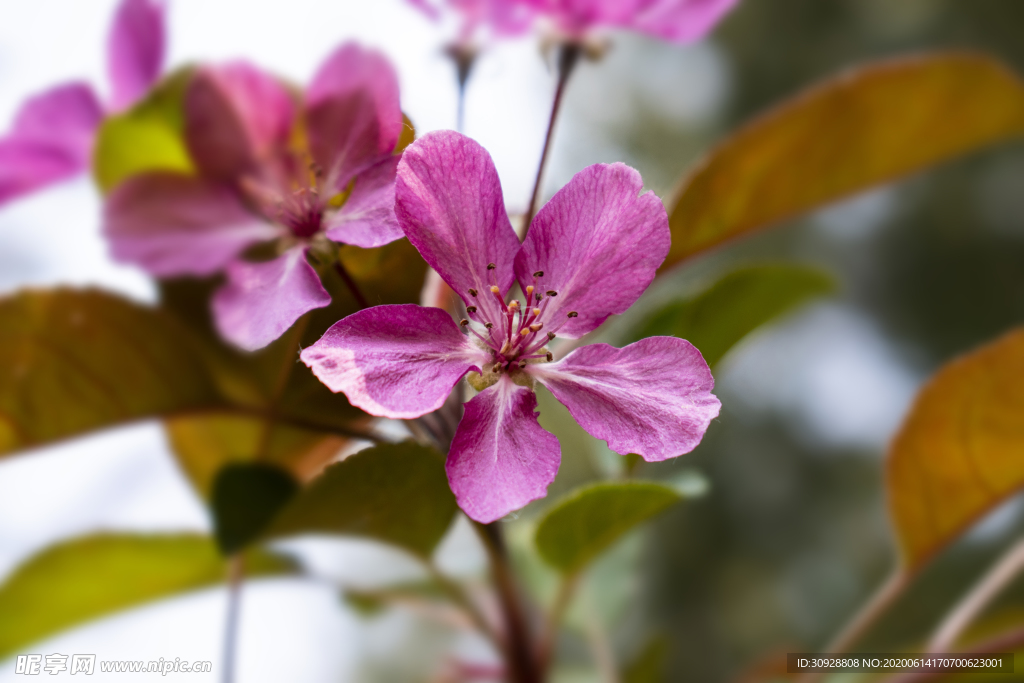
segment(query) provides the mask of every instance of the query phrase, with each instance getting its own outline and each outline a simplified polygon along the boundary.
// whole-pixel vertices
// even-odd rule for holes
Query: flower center
[[[289,152],[282,154],[272,162],[263,167],[258,175],[243,178],[241,185],[246,195],[267,218],[287,228],[293,236],[302,239],[313,237],[323,230],[325,214],[332,209],[340,207],[348,197],[350,187],[341,193],[332,191],[330,179],[325,179],[324,171],[304,153]]]
[[[497,285],[493,284],[485,292],[469,289],[471,303],[467,308],[468,319],[461,320],[460,325],[478,338],[483,346],[491,352],[491,363],[483,370],[488,374],[506,373],[515,376],[529,364],[552,361],[553,357],[545,346],[556,337],[557,330],[564,324],[565,320],[551,321],[547,311],[551,302],[558,294],[556,290],[544,288],[542,281],[544,274],[542,270],[533,274],[533,283],[525,288],[524,304],[515,299],[506,304]],[[578,316],[574,311],[567,314],[566,320]],[[495,265],[489,264],[488,271],[493,272]],[[491,273],[490,280],[495,281]]]

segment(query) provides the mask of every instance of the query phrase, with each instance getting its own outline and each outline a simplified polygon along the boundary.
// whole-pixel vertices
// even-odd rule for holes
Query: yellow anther
[[[532,296],[535,289],[534,286],[531,285],[526,287],[526,298],[529,300]]]
[[[535,323],[529,326],[529,330],[532,332],[537,332],[541,330],[543,326],[543,323]]]
[[[539,308],[534,308],[533,307],[532,312],[534,316],[539,316],[541,311],[540,310]]]
[[[499,288],[493,285],[489,288],[493,295],[494,294],[499,294]]]

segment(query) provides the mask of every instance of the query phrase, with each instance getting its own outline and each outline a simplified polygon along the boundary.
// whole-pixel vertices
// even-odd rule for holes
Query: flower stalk
[[[552,141],[554,128],[561,106],[567,83],[578,62],[582,49],[581,44],[570,42],[560,45],[557,60],[557,84],[544,142],[542,153],[536,177],[523,224],[523,233],[527,232],[537,210],[537,205]]]

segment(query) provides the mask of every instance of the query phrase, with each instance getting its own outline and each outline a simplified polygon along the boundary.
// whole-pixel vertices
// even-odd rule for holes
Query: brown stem
[[[558,81],[546,134],[541,158],[523,226],[525,236],[536,213],[540,190],[553,136],[553,132],[564,94],[565,87],[581,53],[581,45],[574,43],[565,43],[559,48],[558,61]]]
[[[464,127],[464,114],[466,90],[468,80],[477,55],[477,50],[468,44],[456,43],[446,47],[445,53],[455,62],[458,88],[457,115],[456,130],[462,134]]]
[[[241,589],[244,572],[244,565],[242,555],[236,553],[228,558],[227,570],[228,596],[227,612],[225,625],[223,683],[233,683],[234,677],[234,667],[236,654],[241,593]]]
[[[823,654],[830,655],[837,655],[845,653],[861,639],[902,593],[909,582],[907,574],[898,568],[886,581],[826,648]],[[806,674],[799,679],[800,683],[815,683],[823,678],[823,674],[816,672]]]
[[[548,670],[558,641],[559,627],[565,612],[571,603],[578,579],[578,574],[572,574],[562,578],[545,623],[544,632],[540,639],[537,657],[539,671],[543,673]]]
[[[952,653],[947,656],[971,657],[1002,653],[1010,653],[1024,645],[1024,627],[1000,635],[981,643],[969,649]],[[923,683],[939,680],[943,677],[953,675],[953,672],[934,671],[903,674],[886,680],[886,683]]]
[[[954,607],[937,628],[928,645],[928,653],[942,653],[952,648],[963,632],[1006,587],[1015,580],[1024,568],[1024,537],[1015,543]]]
[[[342,279],[352,294],[360,308],[367,308],[370,306],[354,280],[342,264],[340,258],[334,262],[334,267],[336,271]]]
[[[431,561],[427,561],[425,565],[430,575],[444,591],[468,616],[476,629],[496,646],[500,646],[499,640],[491,625],[478,607],[468,595],[463,591],[461,587],[447,576]]]
[[[474,522],[474,526],[484,543],[490,562],[494,580],[505,620],[505,635],[503,651],[507,672],[507,678],[510,683],[541,683],[542,679],[532,645],[531,639],[520,596],[515,584],[499,523],[485,524]]]

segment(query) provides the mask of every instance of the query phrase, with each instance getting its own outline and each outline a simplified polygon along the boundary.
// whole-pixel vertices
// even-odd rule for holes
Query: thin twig
[[[462,43],[455,43],[446,48],[445,53],[455,62],[458,90],[456,131],[462,133],[464,129],[464,115],[466,92],[468,80],[477,55],[477,49]]]
[[[928,653],[943,653],[950,649],[965,630],[979,615],[1024,569],[1024,537],[1013,545],[952,609],[937,628],[928,645]]]
[[[961,657],[970,657],[1001,653],[1010,653],[1024,645],[1024,628],[1018,628],[995,637],[966,650],[951,653]],[[925,683],[938,680],[953,673],[948,671],[930,671],[904,674],[886,680],[885,683]]]
[[[524,221],[523,226],[524,235],[528,231],[537,210],[537,206],[545,169],[551,145],[555,125],[561,105],[566,85],[581,54],[581,45],[574,43],[566,43],[560,47],[558,56],[557,75],[558,79],[539,166]]]
[[[473,524],[484,544],[490,561],[494,581],[505,620],[505,634],[503,651],[510,683],[540,683],[542,679],[538,668],[521,601],[512,573],[507,552],[498,522],[484,525],[475,521]]]
[[[566,610],[571,603],[578,581],[578,574],[575,573],[562,577],[546,619],[544,631],[540,639],[537,658],[539,670],[544,674],[549,668],[557,645],[560,626]]]
[[[425,565],[432,578],[459,607],[466,612],[475,627],[497,647],[501,647],[500,639],[492,626],[487,620],[476,604],[460,587],[440,570],[432,560],[427,560]]]
[[[352,294],[360,308],[368,308],[369,304],[359,288],[355,281],[338,258],[334,263],[334,267],[336,271],[342,279]]]
[[[227,567],[228,600],[225,624],[223,683],[233,683],[235,674],[234,667],[236,654],[238,633],[238,625],[244,568],[243,558],[241,554],[237,553],[228,558]]]
[[[862,638],[903,592],[909,581],[905,572],[898,568],[893,573],[835,638],[828,645],[823,654],[836,655],[845,653]],[[799,680],[800,683],[815,683],[822,679],[822,673],[812,672],[803,675]]]

